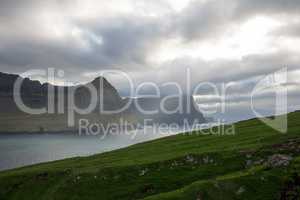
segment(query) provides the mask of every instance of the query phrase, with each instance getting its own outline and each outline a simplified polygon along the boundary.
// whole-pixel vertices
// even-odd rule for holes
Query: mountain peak
[[[101,76],[100,76],[96,78],[90,83],[93,85],[97,88],[99,88],[103,87],[104,89],[109,88],[114,88],[107,80],[107,79]]]
[[[99,81],[108,82],[107,79],[101,76],[95,78],[94,79],[92,82],[92,83],[101,82]]]

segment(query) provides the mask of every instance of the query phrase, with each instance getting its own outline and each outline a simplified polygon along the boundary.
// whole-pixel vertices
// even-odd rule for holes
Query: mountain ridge
[[[172,113],[167,113],[160,109],[163,97],[154,98],[126,99],[122,98],[115,87],[104,77],[97,77],[88,83],[74,86],[58,86],[47,83],[41,83],[38,81],[12,74],[0,73],[0,132],[39,132],[40,130],[52,132],[53,130],[58,131],[70,130],[66,123],[68,111],[76,106],[79,109],[87,108],[90,104],[92,99],[91,94],[88,88],[92,86],[96,89],[97,97],[96,107],[92,110],[90,114],[82,115],[76,115],[76,125],[81,118],[86,118],[93,122],[109,124],[109,123],[119,121],[118,119],[123,118],[133,123],[142,123],[146,119],[150,119],[155,123],[162,123],[183,125],[186,119],[187,122],[193,124],[194,122],[201,123],[205,122],[205,119],[197,107],[191,96],[181,96],[183,103],[178,99],[170,99],[162,103],[167,110],[176,110]],[[54,112],[41,115],[30,115],[25,113],[19,109],[14,100],[13,94],[14,84],[19,77],[23,83],[19,94],[25,105],[32,109],[43,108],[47,108],[50,94],[54,101]],[[149,109],[158,109],[158,112],[154,114],[146,114],[142,111]],[[126,110],[119,112],[128,101],[133,101]],[[63,107],[63,113],[58,112],[58,106]],[[112,114],[106,114],[102,111],[116,111]],[[24,126],[17,127],[13,124],[18,123]],[[36,122],[36,117],[39,117],[40,123]],[[70,99],[74,101],[74,104],[70,104]],[[181,111],[176,109],[182,105]],[[75,131],[79,127],[75,127],[71,130]],[[59,94],[63,94],[61,99]]]

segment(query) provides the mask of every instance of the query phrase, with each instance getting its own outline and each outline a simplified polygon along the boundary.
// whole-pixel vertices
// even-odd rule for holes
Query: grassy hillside
[[[282,134],[277,132],[255,119],[235,124],[237,134],[227,136],[191,134],[183,134],[136,145],[120,150],[84,158],[75,158],[27,167],[0,173],[0,199],[109,199],[113,200],[118,199],[197,199],[264,199],[299,199],[300,183],[300,112],[295,112],[288,115],[289,128],[287,134]]]

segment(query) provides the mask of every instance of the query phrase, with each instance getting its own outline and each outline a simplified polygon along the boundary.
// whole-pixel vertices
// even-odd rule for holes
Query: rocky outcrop
[[[267,162],[267,166],[272,168],[279,167],[285,167],[289,165],[292,159],[292,157],[287,155],[279,154],[275,154],[269,157]]]

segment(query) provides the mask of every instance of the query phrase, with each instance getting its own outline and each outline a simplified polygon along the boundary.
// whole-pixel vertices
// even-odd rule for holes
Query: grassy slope
[[[268,127],[257,120],[250,120],[236,124],[236,135],[226,136],[188,134],[183,134],[136,145],[120,150],[84,158],[75,158],[27,167],[0,173],[0,199],[144,199],[273,199],[278,199],[288,191],[291,196],[299,194],[300,179],[298,175],[300,171],[300,111],[288,115],[289,126],[288,134],[281,134]],[[268,157],[278,153],[292,155],[294,159],[288,167],[276,168],[268,168],[264,164]]]

